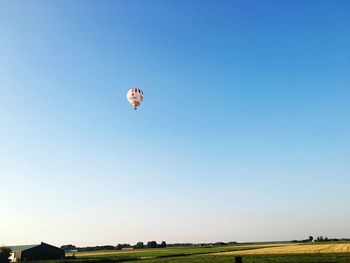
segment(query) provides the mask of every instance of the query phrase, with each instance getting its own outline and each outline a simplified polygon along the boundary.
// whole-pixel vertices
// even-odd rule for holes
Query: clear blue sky
[[[0,244],[34,243],[43,241],[58,245],[70,243],[78,245],[116,244],[151,240],[173,242],[247,241],[299,239],[311,235],[325,235],[331,237],[350,237],[350,190],[350,1],[162,1],[0,1],[0,169],[1,189]],[[126,91],[132,87],[140,87],[145,93],[145,101],[135,112],[126,99]]]

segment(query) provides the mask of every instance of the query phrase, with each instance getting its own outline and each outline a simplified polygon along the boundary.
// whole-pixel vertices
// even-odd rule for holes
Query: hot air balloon
[[[130,103],[134,108],[134,110],[137,110],[137,108],[140,104],[142,101],[144,97],[144,94],[142,90],[135,88],[131,88],[127,93],[127,98]]]

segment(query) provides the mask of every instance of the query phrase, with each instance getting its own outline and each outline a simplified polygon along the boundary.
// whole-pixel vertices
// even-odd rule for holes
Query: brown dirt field
[[[346,252],[350,252],[350,243],[346,244],[316,244],[312,245],[294,244],[268,248],[259,248],[250,250],[240,251],[224,252],[212,254],[213,255],[227,255],[240,254],[244,255],[265,254],[282,254],[305,253],[321,253]]]

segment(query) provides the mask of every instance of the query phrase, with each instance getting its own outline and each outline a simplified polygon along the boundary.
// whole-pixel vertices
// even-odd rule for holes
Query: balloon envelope
[[[143,101],[144,95],[143,91],[137,88],[131,88],[127,93],[127,98],[130,103],[134,108],[136,110],[137,108],[141,103]]]

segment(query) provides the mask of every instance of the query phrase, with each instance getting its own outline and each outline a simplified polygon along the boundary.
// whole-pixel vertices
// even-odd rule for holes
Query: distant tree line
[[[66,251],[76,251],[80,252],[85,251],[90,251],[109,250],[113,250],[132,249],[153,248],[163,248],[167,247],[167,245],[165,241],[163,241],[159,244],[158,245],[156,241],[149,241],[146,246],[143,242],[137,242],[133,247],[129,244],[119,244],[115,246],[111,245],[98,246],[78,247],[72,244],[66,245],[61,246],[62,249]]]
[[[339,239],[335,238],[328,238],[326,235],[325,237],[321,236],[316,237],[316,239],[313,238],[313,236],[309,236],[309,238],[308,239],[300,240],[293,240],[290,242],[295,243],[299,243],[316,242],[329,242],[346,241],[350,241],[350,239],[344,238]]]
[[[155,248],[178,247],[188,247],[192,246],[201,247],[205,247],[222,246],[239,244],[235,241],[227,242],[204,243],[178,243],[168,244],[164,241],[163,241],[159,244],[155,241],[149,241],[145,244],[144,242],[140,241],[141,242],[137,242],[135,245],[125,244],[119,244],[115,246],[111,245],[100,246],[78,247],[74,245],[71,244],[62,246],[60,247],[66,251],[78,251],[76,252],[84,251],[88,251],[109,250],[113,250],[132,249]]]
[[[309,236],[309,238],[302,240],[292,240],[291,243],[303,243],[312,242],[314,238],[312,237],[314,236]]]
[[[111,245],[100,246],[82,247],[77,247],[74,245],[68,244],[70,245],[65,245],[61,246],[62,249],[66,251],[89,251],[106,250],[111,250],[115,249],[115,247]]]
[[[239,244],[235,241],[230,241],[232,242],[224,242],[206,243],[179,243],[167,244],[167,247],[187,247],[191,246],[202,247],[222,246],[231,245]]]
[[[345,241],[350,241],[350,239],[346,238],[340,238],[342,239],[334,238],[328,238],[327,236],[323,237],[324,236],[319,236],[313,241],[318,242],[330,242]]]

